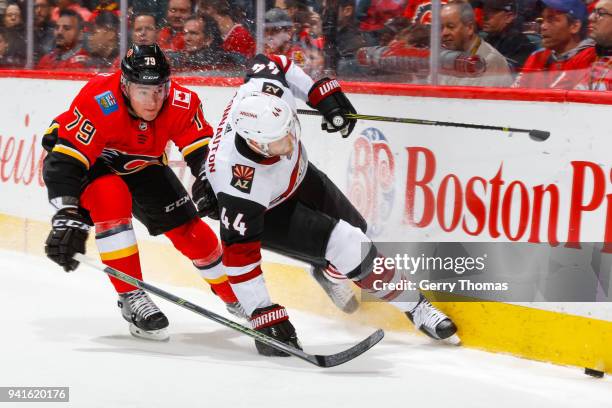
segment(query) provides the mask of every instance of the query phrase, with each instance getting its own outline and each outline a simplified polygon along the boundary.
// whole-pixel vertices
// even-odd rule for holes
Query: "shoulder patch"
[[[284,91],[278,86],[272,83],[268,82],[264,82],[262,86],[262,92],[265,93],[275,96],[280,97],[283,95]]]
[[[190,107],[191,98],[191,94],[177,89],[175,89],[173,94],[172,105],[175,106],[185,109],[189,109]]]
[[[250,193],[254,176],[255,168],[245,165],[237,164],[232,167],[232,176],[231,185],[238,190],[246,193]]]
[[[111,91],[107,91],[94,97],[99,105],[104,115],[107,115],[114,112],[118,110],[119,107],[116,99]]]

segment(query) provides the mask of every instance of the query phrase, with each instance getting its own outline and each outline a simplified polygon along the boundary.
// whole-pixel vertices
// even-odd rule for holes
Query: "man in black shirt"
[[[520,70],[528,56],[534,51],[539,48],[539,44],[531,41],[530,38],[520,31],[518,17],[517,0],[484,0],[484,14],[482,31],[481,36],[490,44],[495,48],[506,58],[511,69],[515,73]]]

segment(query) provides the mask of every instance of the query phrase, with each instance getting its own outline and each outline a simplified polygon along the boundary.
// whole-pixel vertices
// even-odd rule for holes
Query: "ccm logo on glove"
[[[89,231],[90,226],[86,224],[77,220],[65,219],[59,218],[61,219],[57,219],[53,220],[52,225],[53,228],[61,229],[64,228],[75,228],[80,229],[84,231]]]

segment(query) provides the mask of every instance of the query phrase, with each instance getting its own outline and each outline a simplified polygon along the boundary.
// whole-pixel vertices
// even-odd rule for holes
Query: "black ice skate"
[[[339,309],[346,313],[353,313],[358,309],[359,303],[353,291],[350,286],[350,281],[347,279],[336,279],[332,277],[321,268],[317,267],[310,267],[310,273],[316,281],[323,289],[328,296]]]
[[[130,333],[136,337],[142,338],[150,340],[165,341],[169,339],[167,328],[169,324],[168,320],[143,290],[138,289],[133,291],[125,293],[119,295],[118,305],[121,310],[123,318],[130,323]]]
[[[418,303],[412,311],[406,313],[407,316],[415,326],[415,327],[428,336],[437,340],[446,340],[451,343],[457,344],[461,341],[456,334],[457,328],[450,318],[436,308],[421,294]]]

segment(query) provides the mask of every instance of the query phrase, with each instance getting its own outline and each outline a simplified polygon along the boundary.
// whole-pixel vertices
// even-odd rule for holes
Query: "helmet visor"
[[[130,100],[142,104],[147,104],[156,103],[160,101],[164,101],[167,97],[169,93],[169,80],[163,84],[157,85],[147,85],[128,82],[127,87],[127,95]]]

